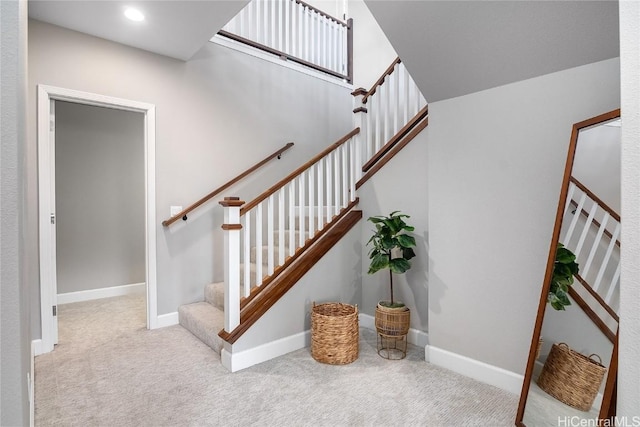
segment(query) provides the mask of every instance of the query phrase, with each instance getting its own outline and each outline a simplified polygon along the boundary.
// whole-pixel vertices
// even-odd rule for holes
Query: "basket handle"
[[[560,343],[558,343],[556,344],[560,347],[563,346],[567,348],[569,351],[570,349],[570,347],[568,346],[569,345],[563,342]]]
[[[593,361],[595,361],[596,360],[592,359],[594,356],[597,357],[598,361],[597,361],[599,365],[602,365],[602,360],[600,356],[596,354],[591,354],[590,356],[589,354],[589,359]]]

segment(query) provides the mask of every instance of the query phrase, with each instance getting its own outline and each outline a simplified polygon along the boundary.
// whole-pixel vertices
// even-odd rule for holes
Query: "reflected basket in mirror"
[[[571,349],[564,343],[554,343],[548,356],[537,382],[538,386],[547,393],[562,402],[574,408],[584,411],[590,410],[603,380],[606,369],[602,364],[600,357],[594,354],[587,356]]]
[[[544,341],[543,342],[543,338],[540,338],[538,342],[536,353],[536,355],[535,359],[537,360],[540,356],[540,355]]]

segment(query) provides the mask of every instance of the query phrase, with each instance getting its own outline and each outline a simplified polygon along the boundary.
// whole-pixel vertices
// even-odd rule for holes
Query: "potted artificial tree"
[[[376,226],[375,232],[366,244],[373,246],[369,252],[370,264],[367,274],[373,274],[381,270],[389,270],[390,301],[379,301],[376,311],[375,323],[378,333],[387,336],[402,336],[408,334],[410,315],[408,307],[403,303],[394,299],[393,284],[393,275],[404,273],[411,268],[410,259],[416,256],[412,248],[416,245],[415,238],[407,233],[413,231],[414,227],[405,224],[404,218],[410,217],[395,211],[387,216],[375,216],[367,219]]]

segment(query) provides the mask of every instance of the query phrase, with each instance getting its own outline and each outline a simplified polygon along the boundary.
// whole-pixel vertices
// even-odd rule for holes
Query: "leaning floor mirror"
[[[620,267],[620,173],[621,144],[620,109],[574,124],[543,286],[515,425],[528,427],[571,425],[580,419],[592,423],[598,419],[605,419],[615,415]]]

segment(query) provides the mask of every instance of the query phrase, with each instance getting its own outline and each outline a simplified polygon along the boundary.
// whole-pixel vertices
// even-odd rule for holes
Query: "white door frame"
[[[52,206],[51,170],[53,155],[50,128],[51,101],[56,100],[143,113],[144,117],[145,185],[145,224],[147,321],[147,329],[158,328],[157,313],[156,253],[155,155],[155,105],[151,104],[45,85],[38,85],[37,112],[39,216],[40,293],[42,338],[42,353],[53,351],[56,338],[57,320],[53,315],[53,308],[56,304],[55,277],[55,230],[51,223],[51,214],[55,212],[55,206]]]

